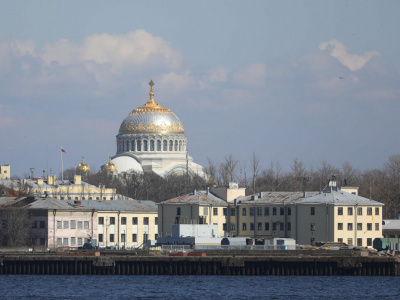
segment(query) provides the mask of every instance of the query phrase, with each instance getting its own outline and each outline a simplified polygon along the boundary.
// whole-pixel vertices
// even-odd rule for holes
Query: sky
[[[346,162],[362,170],[382,167],[391,155],[400,154],[400,56],[399,52],[400,2],[396,0],[380,1],[316,1],[272,1],[266,0],[238,1],[232,0],[170,1],[38,1],[0,0],[0,164],[10,164],[12,175],[23,177],[33,167],[38,177],[44,169],[58,175],[61,170],[61,146],[68,152],[63,157],[63,168],[74,167],[82,161],[81,156],[96,171],[116,152],[116,137],[121,123],[130,111],[149,101],[149,80],[154,79],[154,100],[176,113],[183,125],[188,139],[188,149],[195,162],[207,167],[208,157],[217,163],[230,155],[249,166],[252,153],[260,154],[262,169],[267,168],[271,162],[277,162],[288,171],[296,158],[308,168],[318,168],[324,160],[339,169]]]

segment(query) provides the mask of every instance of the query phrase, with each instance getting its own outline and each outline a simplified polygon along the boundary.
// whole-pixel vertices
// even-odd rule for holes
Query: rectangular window
[[[257,207],[257,216],[262,216],[262,207]]]
[[[76,243],[76,238],[75,237],[71,237],[71,246],[74,246]]]
[[[261,231],[262,229],[262,223],[260,222],[258,223],[257,224],[257,230]]]
[[[100,243],[104,242],[103,241],[103,234],[98,234],[98,238]]]
[[[291,222],[288,222],[287,225],[287,230],[290,231],[291,229]]]
[[[367,223],[367,231],[372,231],[372,223]]]
[[[37,223],[37,221],[33,221],[32,226],[32,228],[37,228],[38,221]]]
[[[315,223],[311,223],[310,225],[310,229],[311,231],[315,231]]]
[[[84,229],[89,229],[89,221],[84,221]]]
[[[83,238],[78,238],[78,245],[82,245],[83,244],[82,239]]]
[[[338,238],[338,243],[343,243],[343,238]]]
[[[43,228],[42,229],[46,227],[46,222],[44,221],[40,221],[39,224],[39,228]]]
[[[352,238],[348,238],[347,240],[347,244],[350,246],[354,245],[353,244],[353,239]]]
[[[311,207],[310,212],[311,215],[315,215],[315,207]]]
[[[218,208],[213,208],[213,215],[216,216],[218,215]]]
[[[143,224],[145,225],[149,225],[149,218],[148,217],[144,217],[143,220]]]
[[[270,213],[269,208],[270,207],[264,207],[264,216],[269,216]]]
[[[379,208],[375,208],[375,215],[379,215]]]
[[[230,228],[231,226],[231,230],[236,230],[236,228],[235,223],[231,223]]]
[[[254,223],[250,223],[250,230],[252,230],[252,232],[255,228],[255,224]]]
[[[62,239],[61,238],[57,238],[57,245],[61,245],[62,243]]]
[[[272,212],[273,215],[277,215],[277,208],[275,207],[273,207]]]
[[[247,230],[247,225],[248,224],[244,223],[242,225],[242,230],[245,231]]]
[[[132,242],[136,243],[137,241],[137,234],[132,234]]]
[[[110,225],[115,225],[115,217],[110,217]]]
[[[178,216],[181,215],[181,207],[177,207],[177,213],[176,213]]]
[[[223,223],[223,230],[226,231],[227,231],[227,223]]]
[[[275,231],[278,229],[276,227],[277,223],[277,222],[272,222],[272,230]]]
[[[68,238],[63,238],[63,245],[68,245]]]
[[[104,225],[104,217],[99,217],[98,220],[98,225]]]
[[[379,223],[375,223],[375,231],[379,231]]]
[[[64,229],[68,229],[69,227],[69,222],[68,221],[64,221],[63,225],[64,223],[63,227]]]
[[[143,235],[143,242],[146,242],[148,239],[148,235],[149,234],[145,233]]]
[[[230,214],[231,216],[235,216],[235,212],[236,212],[235,208],[231,208],[230,210]]]
[[[367,207],[367,215],[372,215],[372,207]]]
[[[280,215],[284,215],[284,207],[280,207]]]
[[[57,221],[57,229],[62,229],[62,221]]]
[[[269,222],[265,222],[264,225],[265,230],[268,231],[270,230],[270,223]]]
[[[125,243],[125,234],[121,234],[121,242],[124,243]]]
[[[78,221],[78,229],[82,229],[82,221]]]
[[[70,223],[70,228],[72,229],[76,229],[76,221],[75,220],[71,220]]]
[[[138,225],[138,218],[137,217],[133,217],[132,220],[132,225]]]
[[[362,215],[362,207],[358,207],[357,210],[357,215]]]
[[[361,231],[362,229],[362,223],[357,223],[357,230]]]
[[[352,231],[353,229],[353,223],[348,223],[347,229],[348,231]]]
[[[114,234],[110,234],[110,239],[109,239],[111,243],[114,242]]]
[[[367,238],[367,246],[372,246],[372,238]]]
[[[338,215],[343,215],[343,207],[338,207]]]
[[[223,215],[226,216],[227,216],[227,208],[223,208]]]
[[[291,214],[291,207],[288,207],[287,210],[287,215],[290,216]]]
[[[158,225],[158,217],[155,217],[155,225]]]
[[[362,238],[357,238],[357,246],[362,246]]]
[[[246,216],[247,212],[246,214],[246,208],[242,208],[242,216]]]
[[[203,215],[206,216],[208,215],[208,207],[204,207],[203,210]]]
[[[126,217],[121,217],[121,225],[126,225]]]
[[[353,208],[352,207],[348,207],[348,215],[353,215]]]
[[[284,223],[282,222],[280,222],[280,230],[284,230]]]
[[[255,214],[255,208],[254,207],[250,207],[249,211],[249,215],[252,216],[256,215]]]
[[[338,223],[338,230],[343,230],[343,223]]]
[[[311,238],[310,240],[310,244],[314,246],[315,242],[315,238]]]

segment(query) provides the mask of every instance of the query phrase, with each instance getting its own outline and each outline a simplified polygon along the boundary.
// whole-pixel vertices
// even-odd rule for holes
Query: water
[[[151,276],[62,276],[52,275],[42,276],[20,275],[0,275],[0,299],[7,299],[377,299],[400,299],[400,277],[364,277],[284,276]]]

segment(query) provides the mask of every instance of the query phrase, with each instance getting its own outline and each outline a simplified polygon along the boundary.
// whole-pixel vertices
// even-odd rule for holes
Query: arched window
[[[167,146],[168,143],[167,140],[164,140],[163,143],[163,151],[167,151],[168,150],[167,148],[168,144]]]
[[[175,147],[174,151],[178,151],[178,142],[179,141],[175,140]]]
[[[145,140],[143,142],[143,151],[148,151],[148,142],[149,141]]]
[[[138,140],[137,143],[137,151],[142,151],[141,148],[141,140]]]
[[[150,140],[150,151],[154,151],[154,140]]]
[[[126,142],[122,141],[122,149],[121,149],[123,153],[125,151],[124,146],[125,148],[125,143]]]
[[[179,151],[182,151],[182,141],[179,141]]]
[[[126,151],[127,151],[131,150],[129,148],[129,141],[126,141]]]
[[[161,151],[161,140],[157,140],[157,151]]]
[[[171,139],[169,142],[169,151],[173,151],[173,142]]]
[[[131,143],[131,150],[134,151],[135,151],[135,143],[134,139]]]

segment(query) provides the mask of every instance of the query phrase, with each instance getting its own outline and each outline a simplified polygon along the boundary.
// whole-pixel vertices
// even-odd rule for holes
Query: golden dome
[[[111,160],[111,155],[109,158],[109,162],[104,166],[104,170],[107,172],[116,172],[118,171],[116,166]]]
[[[90,169],[89,165],[84,162],[84,157],[82,157],[82,163],[81,163],[77,166],[77,170],[81,171],[82,173],[86,173],[90,171]]]
[[[154,83],[151,79],[149,84],[151,87],[150,94],[150,100],[142,106],[133,110],[125,119],[121,124],[119,134],[132,133],[184,133],[184,129],[177,116],[169,109],[162,106],[155,102],[153,89]]]

